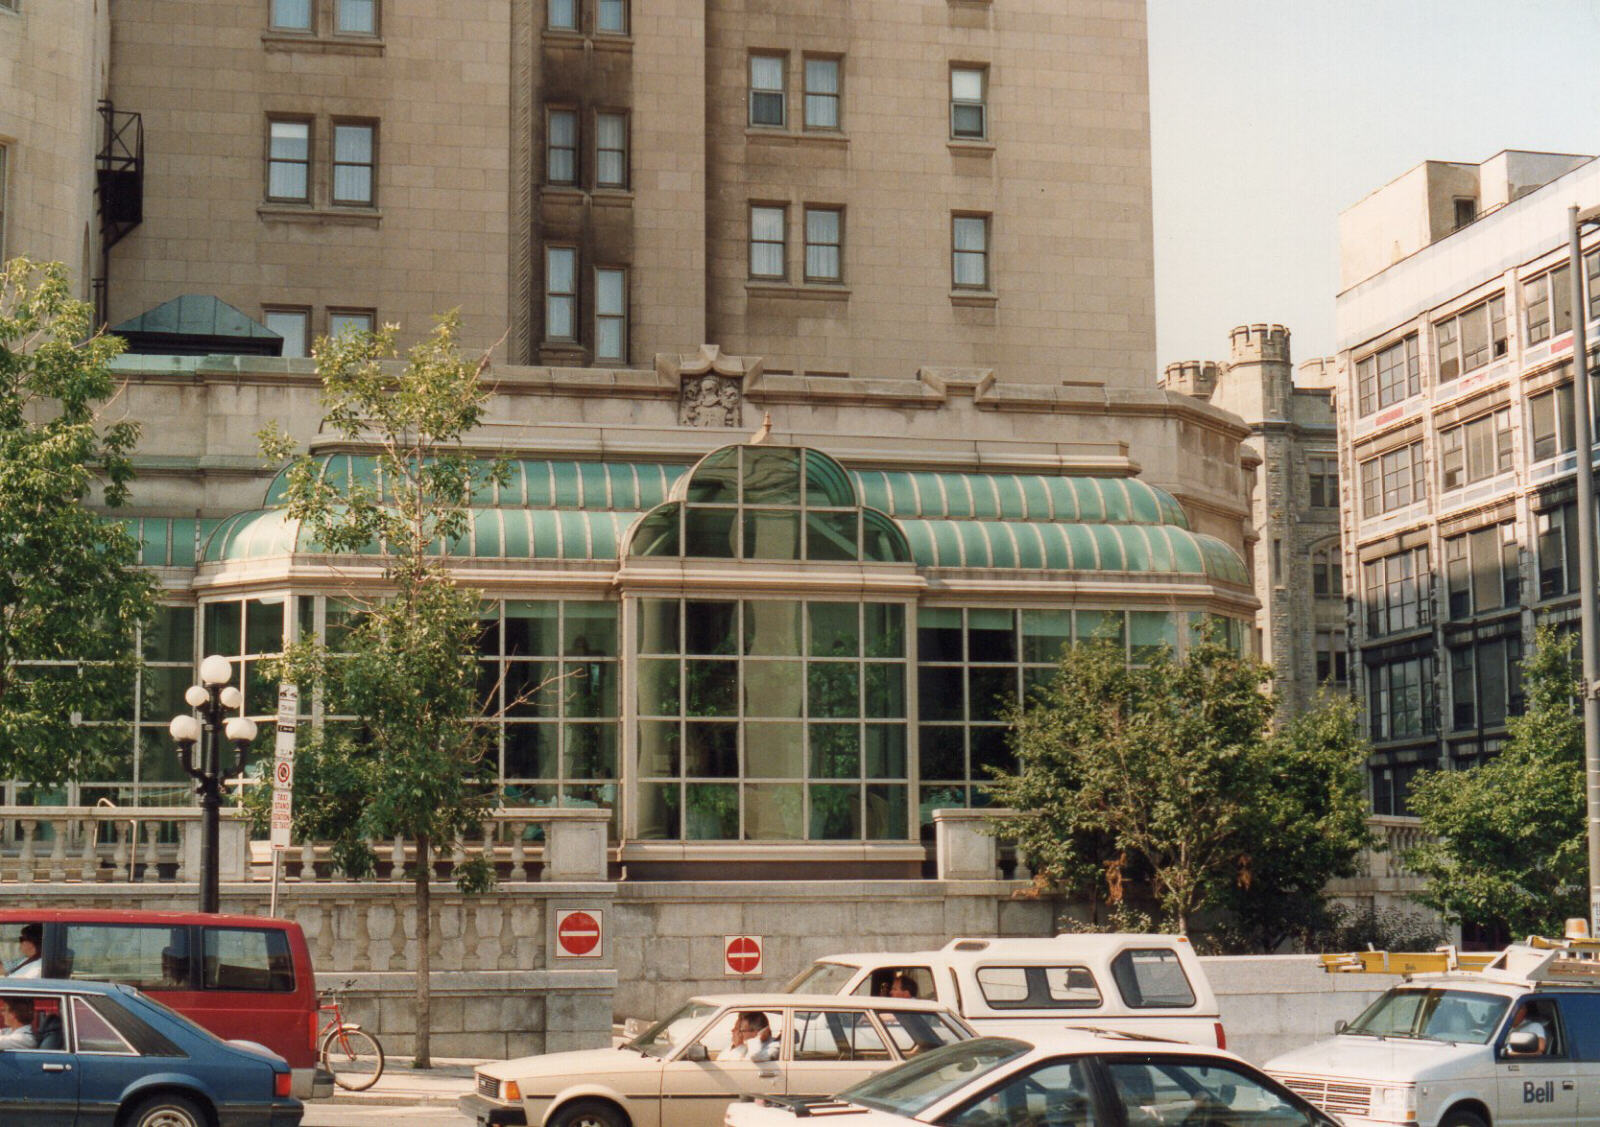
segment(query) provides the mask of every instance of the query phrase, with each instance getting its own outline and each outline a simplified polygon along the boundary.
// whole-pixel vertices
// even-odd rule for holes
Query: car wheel
[[[120,1122],[125,1127],[209,1127],[210,1119],[200,1104],[188,1097],[176,1094],[163,1094],[146,1099],[136,1105]]]
[[[1479,1115],[1471,1111],[1459,1109],[1447,1113],[1440,1123],[1439,1127],[1488,1127],[1487,1122]]]
[[[627,1117],[612,1104],[594,1100],[580,1100],[565,1105],[550,1119],[550,1127],[632,1127]]]

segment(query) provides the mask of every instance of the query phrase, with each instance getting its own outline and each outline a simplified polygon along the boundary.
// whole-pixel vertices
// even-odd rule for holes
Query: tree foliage
[[[1366,837],[1360,775],[1363,750],[1349,705],[1330,700],[1274,735],[1270,729],[1274,706],[1268,669],[1208,636],[1196,640],[1182,659],[1166,651],[1139,668],[1127,666],[1121,646],[1103,640],[1066,649],[1052,681],[1012,714],[1016,771],[998,772],[988,791],[997,804],[1018,811],[1001,825],[1045,882],[1070,895],[1118,905],[1128,882],[1147,884],[1167,926],[1186,934],[1199,913],[1231,908],[1244,932],[1262,947],[1276,945],[1295,906],[1318,902],[1326,879],[1351,872]]]
[[[1430,841],[1410,853],[1406,862],[1429,882],[1422,900],[1456,922],[1505,924],[1513,935],[1561,933],[1565,918],[1586,916],[1588,875],[1584,775],[1583,718],[1576,705],[1581,678],[1570,638],[1541,626],[1523,670],[1526,709],[1508,722],[1509,738],[1498,756],[1469,770],[1428,772],[1419,776],[1411,792],[1411,805]]]
[[[126,751],[126,728],[78,724],[78,718],[103,718],[131,708],[136,631],[153,613],[155,585],[139,565],[139,543],[125,528],[87,508],[98,488],[104,506],[115,508],[127,499],[138,429],[132,422],[109,422],[100,414],[117,389],[108,363],[124,349],[121,339],[91,332],[92,308],[73,298],[65,269],[59,263],[39,266],[19,257],[0,267],[0,775],[48,787],[98,771],[116,750]]]
[[[325,723],[297,748],[295,828],[297,835],[331,842],[336,862],[350,876],[368,875],[377,861],[369,842],[403,837],[416,843],[417,1065],[429,1064],[429,885],[434,855],[459,840],[476,839],[495,800],[475,659],[480,593],[459,586],[442,559],[443,547],[467,533],[473,490],[502,470],[484,470],[462,441],[481,422],[486,396],[480,376],[487,360],[468,362],[459,355],[453,314],[396,364],[395,327],[319,340],[314,352],[323,386],[324,431],[373,451],[376,474],[369,480],[323,477],[319,460],[303,454],[293,456],[287,473],[286,508],[325,551],[383,563],[383,590],[358,597],[359,612],[335,648],[311,638],[287,648],[278,674],[321,697],[324,714],[354,718],[349,722]],[[457,883],[475,892],[492,885],[492,871],[482,862],[457,867]],[[271,457],[290,457],[294,447],[271,427],[263,433],[263,450]],[[255,801],[259,817],[268,798],[261,787]]]

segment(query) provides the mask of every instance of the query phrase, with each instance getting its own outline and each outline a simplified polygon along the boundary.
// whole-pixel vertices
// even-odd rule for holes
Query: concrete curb
[[[372,1088],[359,1093],[336,1088],[333,1096],[324,1101],[314,1101],[310,1106],[321,1104],[340,1106],[453,1106],[459,1096],[472,1091],[474,1067],[486,1061],[467,1061],[455,1059],[426,1070],[386,1064],[383,1074]]]

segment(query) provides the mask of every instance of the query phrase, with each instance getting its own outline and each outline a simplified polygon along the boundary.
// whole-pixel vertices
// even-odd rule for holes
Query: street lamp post
[[[1585,300],[1581,241],[1584,227],[1600,224],[1600,205],[1581,210],[1573,205],[1569,210],[1569,266],[1573,328],[1575,438],[1577,449],[1577,502],[1585,757],[1590,935],[1600,935],[1600,696],[1596,696],[1600,674],[1600,624],[1596,620],[1596,520],[1591,416],[1592,398],[1586,337],[1588,310]]]
[[[230,661],[219,655],[210,655],[202,661],[200,669],[201,684],[187,688],[184,700],[201,716],[198,722],[193,714],[180,714],[172,719],[169,730],[176,744],[181,766],[196,783],[196,793],[201,797],[202,821],[200,891],[200,910],[205,913],[219,912],[219,825],[222,783],[220,743],[223,733],[236,749],[235,776],[243,774],[245,756],[258,731],[254,722],[242,716],[225,717],[224,712],[240,708],[244,698],[239,688],[228,683],[233,673]],[[199,744],[199,762],[195,763],[195,748]]]

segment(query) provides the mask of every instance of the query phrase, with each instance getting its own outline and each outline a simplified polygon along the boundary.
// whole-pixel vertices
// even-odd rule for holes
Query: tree
[[[1181,659],[1166,650],[1141,667],[1128,667],[1120,645],[1103,640],[1065,650],[1052,682],[1011,713],[1017,770],[997,773],[987,789],[997,804],[1018,812],[1001,823],[1045,882],[1069,894],[1118,903],[1125,882],[1146,881],[1168,927],[1186,934],[1199,912],[1231,907],[1262,944],[1275,942],[1266,918],[1293,898],[1319,900],[1325,879],[1349,871],[1366,838],[1359,805],[1360,761],[1349,708],[1326,705],[1309,719],[1271,735],[1270,670],[1207,635],[1198,639]]]
[[[1571,640],[1547,626],[1537,630],[1534,647],[1523,668],[1526,709],[1508,722],[1508,742],[1496,758],[1464,771],[1439,771],[1420,774],[1411,791],[1411,805],[1430,841],[1408,854],[1407,865],[1429,880],[1421,900],[1455,922],[1504,923],[1513,934],[1561,934],[1565,918],[1586,916],[1588,888],[1583,721],[1576,704],[1581,680]]]
[[[326,551],[381,557],[385,591],[362,602],[353,624],[334,650],[325,641],[308,640],[287,648],[278,674],[322,696],[325,713],[353,717],[353,723],[325,724],[311,733],[296,761],[296,832],[332,842],[337,865],[351,877],[368,875],[377,861],[368,842],[403,837],[415,841],[417,1067],[429,1067],[431,879],[434,853],[479,832],[494,803],[494,771],[488,760],[475,657],[480,594],[458,585],[442,560],[443,548],[466,533],[474,489],[502,472],[498,466],[486,469],[463,449],[462,440],[481,420],[487,395],[480,379],[488,357],[473,365],[458,354],[456,317],[450,314],[396,366],[395,327],[320,340],[314,352],[323,386],[324,430],[374,450],[376,477],[366,482],[323,478],[318,460],[299,453],[287,471],[286,509]],[[458,886],[480,892],[494,881],[486,858],[456,868]],[[271,457],[289,457],[294,447],[271,427],[263,433],[263,450]]]
[[[107,423],[98,413],[117,389],[108,363],[124,349],[121,339],[91,332],[92,308],[73,298],[64,266],[15,259],[0,267],[0,775],[50,787],[95,772],[128,746],[125,727],[79,724],[79,720],[126,712],[137,663],[136,631],[153,614],[155,585],[139,565],[140,543],[121,525],[88,509],[98,487],[105,507],[117,508],[127,499],[138,427],[128,421]]]

